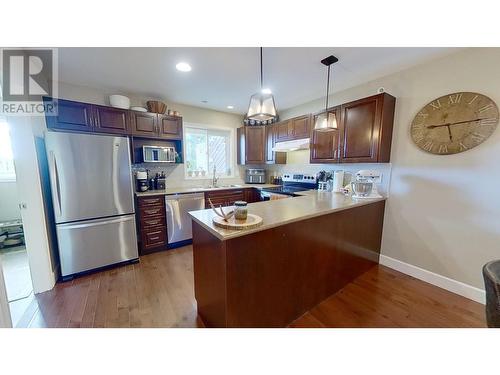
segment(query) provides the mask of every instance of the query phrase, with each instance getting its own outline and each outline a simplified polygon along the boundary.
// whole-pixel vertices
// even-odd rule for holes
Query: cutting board
[[[221,217],[217,216],[213,217],[213,223],[217,226],[225,229],[238,230],[249,229],[257,227],[262,224],[263,220],[261,217],[253,214],[248,214],[247,219],[245,220],[236,220],[233,215],[227,222]]]

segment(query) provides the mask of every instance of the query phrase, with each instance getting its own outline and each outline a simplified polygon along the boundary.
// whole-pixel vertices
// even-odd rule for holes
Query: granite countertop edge
[[[168,188],[164,190],[154,190],[143,192],[135,192],[135,196],[140,197],[145,197],[163,195],[183,194],[196,193],[200,193],[214,191],[230,190],[234,190],[246,188],[255,188],[259,189],[275,187],[280,185],[266,184],[240,184],[236,186],[223,186],[215,188],[201,187],[174,187]]]
[[[212,217],[216,215],[208,209],[206,210],[193,211],[188,214],[199,224],[220,240],[223,241],[274,228],[280,226],[329,214],[382,201],[386,200],[386,197],[367,199],[354,199],[350,197],[345,197],[342,202],[336,205],[332,203],[333,207],[323,209],[319,209],[315,212],[297,213],[288,218],[280,220],[281,219],[272,220],[268,225],[265,217],[263,224],[255,228],[239,230],[229,230],[217,227],[212,223]],[[337,193],[328,193],[313,191],[309,191],[298,197],[274,201],[268,201],[249,204],[249,213],[257,214],[262,217],[266,215],[259,215],[259,205],[265,204],[268,205],[267,210],[273,210],[273,205],[279,211],[279,205],[286,201],[292,203],[297,200],[301,200],[301,203],[307,204],[307,201],[314,205],[317,196],[321,194],[339,194]],[[207,217],[198,217],[203,215]]]

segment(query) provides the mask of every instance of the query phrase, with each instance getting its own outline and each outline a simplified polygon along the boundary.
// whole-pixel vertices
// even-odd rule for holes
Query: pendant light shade
[[[246,118],[250,120],[254,120],[259,123],[263,122],[267,122],[271,123],[276,119],[277,113],[274,98],[272,94],[267,92],[263,89],[263,69],[262,46],[260,49],[260,85],[261,91],[251,96]]]
[[[338,125],[336,116],[334,112],[328,112],[329,89],[330,83],[330,66],[339,60],[333,55],[331,55],[321,61],[321,63],[328,67],[327,81],[326,98],[325,112],[322,113],[316,116],[316,118],[314,126],[314,130],[321,131],[330,131],[338,129]]]
[[[266,121],[275,118],[277,114],[273,95],[271,94],[255,93],[257,94],[252,95],[250,99],[249,110],[248,108],[247,118],[252,119],[259,121]]]
[[[336,129],[338,129],[338,125],[336,115],[334,112],[325,112],[320,114],[316,117],[316,119],[314,129],[318,131],[328,131]]]

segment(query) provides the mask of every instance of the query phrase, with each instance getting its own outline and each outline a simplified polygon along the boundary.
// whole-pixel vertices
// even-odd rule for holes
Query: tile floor
[[[27,251],[23,245],[17,247],[0,249],[1,264],[2,264],[5,282],[13,326],[15,327],[34,298],[31,276],[28,261]]]

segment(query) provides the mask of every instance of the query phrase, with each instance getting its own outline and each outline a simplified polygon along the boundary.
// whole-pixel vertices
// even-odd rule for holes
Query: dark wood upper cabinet
[[[158,114],[158,129],[160,138],[171,139],[181,139],[183,134],[182,133],[182,118],[180,117]]]
[[[340,123],[341,145],[340,162],[360,163],[375,162],[389,162],[392,137],[395,103],[395,98],[388,94],[383,93],[341,105],[341,119]]]
[[[340,130],[320,131],[312,129],[310,132],[310,163],[334,163],[339,162],[340,148]],[[340,122],[340,107],[336,107],[329,110],[329,112],[335,113],[338,122]],[[311,124],[314,124],[316,119],[320,114],[317,114],[311,117]]]
[[[291,119],[289,122],[289,134],[292,139],[301,139],[310,137],[310,121],[311,123],[310,115],[306,115]]]
[[[94,131],[98,132],[118,134],[128,134],[129,130],[129,124],[130,120],[129,115],[129,111],[122,109],[110,107],[93,105]]]
[[[274,152],[273,149],[276,143],[277,139],[277,123],[272,125],[267,125],[266,128],[266,161],[265,159],[266,164],[286,164],[286,152]]]
[[[291,132],[290,134],[291,129],[290,125],[291,125],[290,121],[283,121],[275,124],[276,132],[276,140],[277,142],[289,140],[291,136]]]
[[[266,126],[245,126],[245,164],[264,164],[266,160],[266,154],[265,150],[266,140]]]
[[[142,112],[134,111],[130,111],[130,119],[131,131],[132,135],[136,136],[151,137],[156,137],[158,133],[158,116],[156,113]]]
[[[282,152],[275,152],[272,150],[276,142],[277,123],[272,125],[260,126],[244,126],[237,129],[237,162],[239,165],[252,164],[286,164],[286,153]]]
[[[274,126],[276,126],[276,142],[288,141],[289,140],[301,139],[310,137],[310,115],[308,114],[276,123]]]
[[[58,99],[56,103],[57,107],[57,116],[46,115],[47,127],[51,129],[62,130],[79,131],[88,132],[92,131],[93,126],[92,105],[90,104],[66,100]],[[44,101],[47,102],[53,99],[44,97]]]
[[[182,117],[165,115],[155,113],[134,111],[112,107],[79,102],[61,99],[57,99],[55,102],[57,106],[57,116],[51,116],[48,112],[46,115],[46,121],[48,129],[82,132],[125,135],[153,139],[163,140],[182,141],[183,136],[182,125]],[[52,103],[53,99],[49,97],[42,97],[45,103]]]

